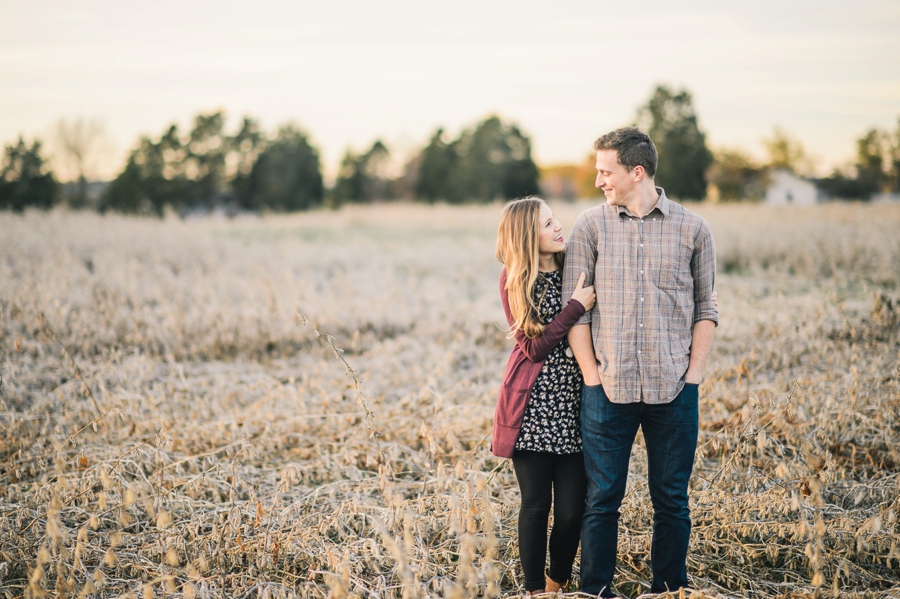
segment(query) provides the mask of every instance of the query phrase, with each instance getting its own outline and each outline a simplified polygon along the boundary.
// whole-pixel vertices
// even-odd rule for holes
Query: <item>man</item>
[[[583,375],[581,420],[588,493],[582,527],[581,590],[603,597],[616,597],[611,588],[616,562],[619,509],[625,492],[631,450],[638,427],[642,429],[648,456],[648,483],[654,514],[651,560],[653,576],[651,592],[656,593],[687,587],[686,558],[691,525],[687,491],[698,440],[698,389],[719,317],[713,298],[715,278],[715,247],[708,225],[703,219],[667,198],[663,189],[654,185],[658,153],[649,137],[636,128],[623,128],[604,135],[595,142],[597,178],[595,186],[603,191],[607,201],[582,213],[576,221],[567,248],[564,275],[563,302],[569,299],[581,272],[586,273],[585,285],[595,285],[596,305],[569,332],[568,339]]]

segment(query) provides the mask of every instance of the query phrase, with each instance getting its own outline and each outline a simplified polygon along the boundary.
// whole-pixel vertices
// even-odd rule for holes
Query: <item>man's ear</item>
[[[634,180],[636,183],[644,179],[646,174],[644,167],[641,165],[636,165],[633,170],[634,175]]]

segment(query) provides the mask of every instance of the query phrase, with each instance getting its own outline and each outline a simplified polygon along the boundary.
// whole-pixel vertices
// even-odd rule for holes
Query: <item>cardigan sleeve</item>
[[[552,322],[545,327],[542,335],[532,338],[527,337],[523,331],[515,330],[515,341],[527,359],[533,362],[542,362],[567,334],[571,328],[585,312],[584,306],[575,299],[570,299],[568,303]],[[506,270],[504,269],[500,276],[500,291],[502,303],[508,324],[512,327],[514,322],[509,305],[508,294],[506,287]]]

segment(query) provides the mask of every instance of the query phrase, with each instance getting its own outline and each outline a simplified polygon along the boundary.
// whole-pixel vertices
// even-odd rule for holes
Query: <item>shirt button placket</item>
[[[644,300],[646,283],[644,275],[644,246],[643,229],[644,219],[639,219],[639,237],[638,258],[640,274],[640,286],[641,302],[638,308],[638,320],[640,333],[637,337],[638,346],[637,349],[638,371],[639,378],[643,379],[642,372],[642,358],[643,340]],[[641,386],[642,391],[641,395],[643,395],[643,383]]]

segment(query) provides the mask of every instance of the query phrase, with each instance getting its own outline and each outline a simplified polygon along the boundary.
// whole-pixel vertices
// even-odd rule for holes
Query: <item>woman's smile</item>
[[[550,208],[544,203],[540,209],[538,220],[539,246],[539,252],[544,255],[551,255],[565,250],[564,238],[562,231],[562,227],[558,220],[554,217]]]

